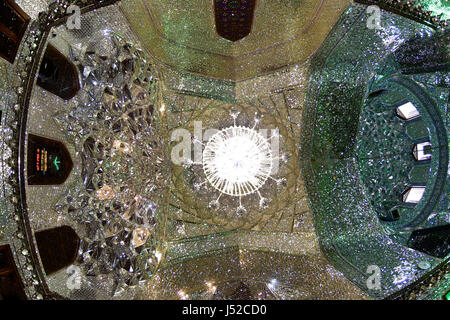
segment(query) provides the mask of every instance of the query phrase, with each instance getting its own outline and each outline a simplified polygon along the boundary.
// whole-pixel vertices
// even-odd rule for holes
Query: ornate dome
[[[450,220],[449,207],[449,120],[450,68],[448,20],[450,13],[444,1],[295,1],[239,1],[67,0],[49,1],[5,0],[0,5],[2,17],[0,32],[0,117],[1,135],[0,274],[0,297],[28,299],[213,299],[225,300],[272,299],[449,299]]]

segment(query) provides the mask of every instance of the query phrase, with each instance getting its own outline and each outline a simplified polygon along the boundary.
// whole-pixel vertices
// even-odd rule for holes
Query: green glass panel
[[[422,120],[418,120],[420,121],[415,121],[407,124],[406,128],[406,132],[409,137],[414,140],[418,140],[419,139],[428,137],[429,135],[428,129],[427,129]]]

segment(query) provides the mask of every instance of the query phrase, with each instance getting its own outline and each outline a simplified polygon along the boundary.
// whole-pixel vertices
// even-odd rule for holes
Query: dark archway
[[[9,245],[0,246],[0,300],[26,300],[26,295],[24,291],[24,287],[16,267],[11,250]]]
[[[77,257],[79,247],[80,243],[80,239],[74,230],[68,226],[63,226],[50,229],[39,231],[35,233],[35,236],[39,252],[44,269],[47,275],[54,273],[74,263]]]
[[[16,54],[30,19],[30,17],[12,0],[4,0],[0,2],[0,56],[11,63],[15,61]]]
[[[237,41],[247,36],[251,31],[256,1],[257,0],[215,0],[214,5],[216,29],[218,34],[225,39],[232,41]]]
[[[69,100],[76,95],[80,88],[78,71],[75,65],[71,62],[53,46],[49,45],[47,48],[42,61],[37,80],[37,84],[44,89],[60,97],[65,100]]]

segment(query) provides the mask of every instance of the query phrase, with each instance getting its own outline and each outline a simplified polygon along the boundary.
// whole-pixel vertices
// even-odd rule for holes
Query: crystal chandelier
[[[272,169],[272,155],[268,140],[255,130],[250,128],[238,126],[231,126],[220,131],[213,136],[208,142],[203,153],[203,169],[208,181],[211,185],[222,193],[232,196],[243,196],[251,194],[258,191],[268,178]]]
[[[274,151],[271,142],[273,138],[279,137],[278,130],[274,130],[271,136],[267,138],[255,129],[260,121],[260,115],[255,116],[255,122],[253,127],[237,126],[236,121],[239,112],[233,111],[230,113],[234,120],[234,124],[221,130],[216,133],[209,139],[204,147],[202,155],[202,162],[193,164],[202,165],[206,180],[194,187],[198,190],[203,184],[208,184],[220,192],[219,197],[209,203],[210,208],[215,209],[219,208],[219,201],[222,195],[225,195],[239,198],[239,205],[236,211],[239,215],[245,213],[246,209],[242,204],[242,197],[248,196],[256,193],[259,197],[259,203],[260,207],[266,207],[269,201],[260,192],[261,187],[265,184],[268,179],[272,179],[279,184],[283,183],[283,179],[276,179],[271,176],[274,166],[274,161],[278,160],[278,156]]]

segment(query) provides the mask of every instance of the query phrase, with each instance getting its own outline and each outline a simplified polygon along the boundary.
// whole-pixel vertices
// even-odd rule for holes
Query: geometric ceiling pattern
[[[22,1],[16,6],[5,0],[1,19],[11,24],[0,30],[2,49],[12,55],[12,44],[18,44],[15,63],[0,59],[0,161],[2,194],[0,204],[0,274],[8,281],[0,281],[0,297],[27,299],[178,299],[238,300],[363,299],[445,299],[449,289],[450,230],[449,193],[449,102],[448,8],[443,1],[301,1],[185,1],[176,3],[150,0],[57,1]],[[18,13],[28,23],[22,36],[13,25]],[[211,177],[211,167],[220,173],[221,185]],[[239,184],[255,189],[232,189]],[[219,135],[231,131],[234,136]]]

